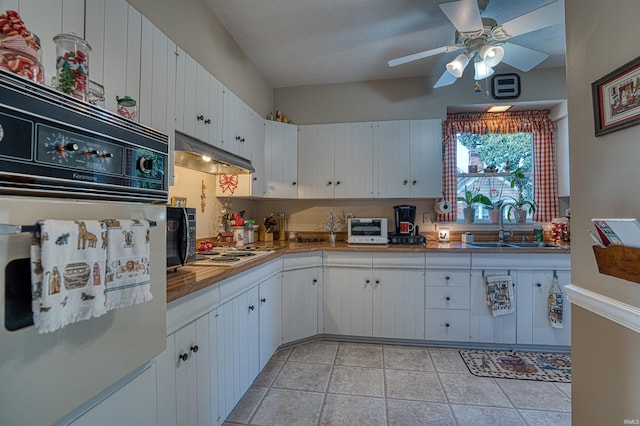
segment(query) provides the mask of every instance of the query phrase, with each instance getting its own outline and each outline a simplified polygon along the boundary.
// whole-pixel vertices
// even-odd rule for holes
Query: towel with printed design
[[[488,304],[490,313],[494,316],[502,315],[512,313],[514,310],[514,305],[513,284],[511,276],[506,275],[504,276],[487,276],[486,279],[487,305]]]

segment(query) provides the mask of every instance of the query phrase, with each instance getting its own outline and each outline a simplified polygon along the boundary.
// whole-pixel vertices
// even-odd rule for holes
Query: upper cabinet
[[[377,185],[377,198],[434,197],[438,197],[442,192],[441,175],[442,168],[441,161],[441,120],[413,120],[411,121],[397,121],[377,122],[374,131],[374,174],[377,178],[373,185]]]
[[[297,153],[297,126],[268,120],[265,120],[265,172],[264,193],[265,197],[274,198],[297,198],[297,172],[298,168],[297,163],[298,158]]]
[[[372,123],[356,122],[358,123],[346,123],[300,126],[298,138],[298,197],[307,199],[330,198],[373,198],[372,159]]]

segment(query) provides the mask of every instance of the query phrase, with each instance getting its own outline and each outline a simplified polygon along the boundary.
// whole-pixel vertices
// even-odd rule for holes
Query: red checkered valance
[[[446,200],[455,200],[457,191],[456,144],[456,135],[461,133],[486,134],[503,134],[523,132],[531,133],[533,138],[534,182],[534,198],[537,204],[537,209],[533,219],[537,221],[550,221],[558,215],[557,177],[556,170],[554,137],[555,133],[554,122],[550,119],[548,110],[542,111],[530,111],[497,113],[461,114],[448,114],[442,126],[443,138],[443,192]],[[438,221],[456,221],[456,208],[450,213],[438,216]]]

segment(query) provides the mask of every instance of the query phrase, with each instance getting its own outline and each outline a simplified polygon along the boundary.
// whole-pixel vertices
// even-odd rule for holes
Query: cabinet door
[[[377,198],[397,198],[410,196],[411,181],[410,170],[410,127],[408,121],[388,121],[386,122],[378,122],[374,130],[375,155],[374,162],[374,177],[377,176]]]
[[[335,160],[334,183],[334,198],[373,198],[373,123],[365,122],[357,123],[342,123],[334,125],[334,156]]]
[[[187,82],[185,77],[186,69],[186,58],[188,55],[177,45],[175,54],[176,58],[176,64],[175,97],[174,110],[175,121],[175,129],[185,133],[184,123],[185,119],[185,85],[190,83]]]
[[[183,51],[183,55],[185,60],[183,80],[184,84],[183,90],[184,92],[183,126],[184,133],[191,135],[196,135],[196,124],[198,115],[196,111],[196,98],[197,70],[198,64],[194,59]],[[181,81],[179,77],[177,81]]]
[[[211,381],[212,411],[211,417],[214,423],[221,424],[230,413],[241,396],[239,385],[239,367],[235,353],[234,343],[235,331],[233,325],[234,306],[232,302],[228,302],[209,314],[209,324],[211,352],[212,377]]]
[[[275,275],[270,278],[262,282],[259,287],[260,299],[259,319],[260,327],[259,340],[260,338],[260,349],[259,347],[260,359],[259,370],[263,369],[280,344],[281,342],[281,296],[280,275]]]
[[[194,136],[206,143],[213,144],[209,137],[209,131],[210,127],[213,122],[209,112],[210,80],[210,74],[203,66],[197,63],[196,66],[195,99],[196,119]]]
[[[371,336],[373,332],[372,321],[373,291],[372,272],[370,268],[357,268],[327,267],[323,271],[324,305],[324,313],[323,317],[324,333],[333,334],[364,336]]]
[[[490,314],[486,299],[487,301],[485,278],[481,270],[472,270],[470,284],[470,341],[475,342],[498,343],[503,343],[512,344],[516,343],[516,313],[518,308],[516,302],[516,311],[509,314],[501,315],[494,317]],[[512,277],[514,288],[514,299],[517,298],[517,293],[519,289],[519,281],[517,275],[512,272]],[[488,275],[507,275],[507,270],[485,270],[484,274]]]
[[[298,198],[317,199],[334,198],[334,189],[336,185],[334,177],[334,124],[318,125],[300,126],[298,136]]]
[[[259,372],[259,288],[257,286],[234,298],[230,303],[234,304],[233,330],[237,333],[234,339],[235,343],[235,355],[238,361],[238,381],[240,397],[245,393]]]
[[[283,343],[287,343],[315,335],[319,333],[318,326],[318,317],[319,297],[322,297],[320,282],[320,276],[322,272],[319,267],[315,267],[282,272],[282,331]]]
[[[265,130],[265,196],[273,198],[297,198],[297,126],[271,121],[265,121],[266,125]]]
[[[192,349],[197,345],[196,338],[195,323],[191,323],[175,332],[174,351],[174,355],[173,359],[176,367],[176,389],[177,425],[198,425],[198,406],[197,383],[198,376],[197,371],[197,365],[193,358],[195,357]]]
[[[441,120],[412,120],[410,123],[410,137],[411,183],[410,193],[411,197],[439,197],[442,192],[442,149]]]
[[[379,337],[415,339],[425,339],[425,271],[415,269],[373,269],[373,336]]]
[[[157,397],[157,410],[158,426],[177,426],[176,387],[176,360],[174,351],[175,343],[175,333],[171,333],[167,338],[167,343],[165,351],[160,354],[156,359],[157,381],[156,393]]]
[[[518,271],[517,330],[517,343],[521,344],[570,346],[571,342],[570,335],[571,325],[570,304],[566,299],[566,293],[562,290],[563,286],[570,283],[570,271],[557,271],[558,285],[563,292],[563,328],[553,328],[548,320],[548,296],[553,283],[553,271]]]
[[[264,120],[255,112],[251,110],[250,121],[251,132],[250,136],[251,144],[251,158],[250,158],[255,170],[251,177],[252,183],[252,195],[259,197],[264,196],[265,159],[265,147],[264,143],[265,139],[265,129]]]

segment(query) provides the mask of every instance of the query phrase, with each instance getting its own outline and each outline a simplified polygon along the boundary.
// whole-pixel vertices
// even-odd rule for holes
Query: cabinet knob
[[[209,124],[211,123],[211,119],[207,119],[203,122],[208,125]]]
[[[446,281],[450,280],[450,277],[449,276],[445,276],[445,280],[448,280]]]
[[[380,284],[380,282],[381,281],[377,280],[376,279],[375,284]]]
[[[292,185],[295,186],[297,185],[297,182],[293,181],[295,182],[292,182]]]
[[[199,346],[197,345],[193,345],[192,347],[191,345],[190,351],[195,352],[193,353],[197,353],[199,349]]]
[[[407,185],[408,184],[408,180],[404,180],[403,183],[403,185]]]
[[[250,311],[252,311],[256,308],[255,307],[254,305],[250,305],[249,308]]]
[[[417,183],[416,179],[415,181],[414,179],[412,182],[412,186],[413,184],[415,186]]]
[[[542,285],[541,283],[536,283],[536,286],[540,288]]]
[[[445,327],[448,327],[446,328],[450,327],[450,324],[449,323],[445,323]]]
[[[196,117],[198,121],[202,121],[204,120],[204,116],[203,115],[199,115]]]
[[[312,282],[314,286],[316,284],[318,280],[317,279],[313,279]]]
[[[336,185],[340,185],[340,183],[342,182],[338,181],[334,184]]]
[[[266,298],[262,298],[261,301],[262,303],[266,303]]]
[[[184,362],[188,360],[189,356],[188,353],[182,353],[184,354],[180,354],[178,358]]]
[[[252,181],[256,181],[259,179],[255,176],[254,175],[252,179],[254,180]]]
[[[327,186],[333,185],[332,184],[332,183],[330,180],[327,184]]]
[[[446,301],[450,301],[451,299],[448,295],[445,299]]]

